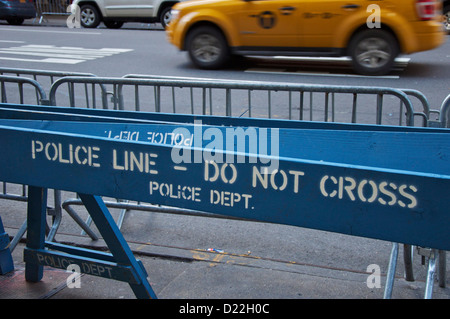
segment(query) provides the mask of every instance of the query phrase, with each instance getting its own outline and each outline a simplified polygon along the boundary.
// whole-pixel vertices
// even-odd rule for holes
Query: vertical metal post
[[[304,103],[304,91],[300,91],[299,112],[299,120],[303,120]]]
[[[352,116],[351,123],[357,123],[357,116],[356,118],[357,112],[357,93],[353,93],[353,97],[352,112]]]
[[[382,118],[383,100],[383,94],[379,93],[378,95],[377,93],[377,98],[376,115],[376,124],[382,125]]]
[[[46,214],[47,198],[47,189],[33,186],[29,186],[28,189],[27,228],[27,241],[26,248],[35,250],[36,249],[44,249],[45,247]],[[41,280],[43,276],[43,266],[27,262],[25,266],[25,280],[32,282],[37,282]]]
[[[228,87],[226,90],[226,116],[231,116],[232,111],[231,110],[231,91]]]
[[[446,273],[446,251],[442,250],[439,250],[439,267],[438,271],[439,281],[439,285],[441,288],[445,288],[445,283],[446,277],[445,279]]]
[[[398,243],[392,243],[392,248],[390,258],[388,271],[387,276],[385,289],[384,294],[384,299],[390,299],[392,295],[393,286],[394,284],[395,274],[397,262],[398,255],[399,245]]]
[[[410,245],[405,244],[403,245],[404,249],[403,248],[404,252],[403,257],[404,255],[405,275],[405,280],[408,281],[414,281],[414,278],[412,264],[412,255],[413,257],[412,250],[412,246]]]
[[[436,251],[433,249],[429,258],[428,263],[427,273],[426,286],[425,290],[424,299],[431,299],[432,297],[433,287],[435,278],[436,270]]]

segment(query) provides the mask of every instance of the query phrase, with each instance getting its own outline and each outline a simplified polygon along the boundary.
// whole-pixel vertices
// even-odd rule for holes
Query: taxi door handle
[[[292,11],[294,11],[297,9],[294,7],[290,6],[287,6],[279,8],[280,11],[282,15],[288,15],[292,13]]]
[[[347,9],[357,9],[361,6],[360,5],[354,4],[348,4],[343,6],[340,8]]]
[[[287,6],[279,8],[279,10],[286,11],[293,11],[297,8],[290,6]]]

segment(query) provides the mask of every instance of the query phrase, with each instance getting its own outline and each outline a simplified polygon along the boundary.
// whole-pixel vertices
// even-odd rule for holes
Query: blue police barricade
[[[9,246],[10,246],[10,242],[8,234],[5,232],[2,221],[1,216],[0,219],[0,275],[3,275],[14,270],[14,265],[11,253]]]
[[[85,273],[128,282],[138,298],[156,297],[146,278],[145,270],[134,257],[110,215],[100,196],[128,199],[254,220],[311,228],[444,250],[450,249],[448,234],[450,216],[446,213],[450,182],[450,167],[448,163],[450,152],[449,129],[390,127],[325,123],[310,123],[270,120],[230,119],[220,123],[225,118],[188,116],[121,113],[103,110],[82,110],[44,107],[0,105],[0,133],[4,137],[0,142],[3,152],[0,158],[0,180],[30,185],[28,213],[28,239],[25,254],[27,280],[38,281],[42,276],[42,265],[64,268],[70,263],[78,264]],[[45,198],[47,187],[77,192],[109,247],[111,255],[44,241]],[[126,139],[110,139],[128,131]]]

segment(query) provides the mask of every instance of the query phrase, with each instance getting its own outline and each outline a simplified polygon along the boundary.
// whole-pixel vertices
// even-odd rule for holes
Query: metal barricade
[[[36,80],[21,77],[5,76],[0,76],[0,94],[2,103],[6,103],[15,102],[20,104],[24,104],[25,100],[25,91],[27,88],[33,90],[36,97],[35,103],[40,105],[42,101],[47,101],[47,96],[45,90],[41,86]],[[7,91],[11,90],[12,88],[13,94],[8,94]],[[13,101],[10,100],[13,99]]]
[[[363,88],[355,86],[309,86],[301,84],[294,90],[290,90],[289,95],[285,100],[288,110],[283,118],[287,119],[316,121],[362,123],[358,115],[361,110],[361,105],[368,102],[376,105],[376,120],[369,123],[384,124],[395,125],[411,125],[410,118],[404,119],[404,104],[403,99],[398,98],[399,102],[398,107],[392,101],[388,101],[390,110],[384,113],[394,112],[398,114],[397,122],[393,121],[387,116],[383,121],[383,109],[385,105],[384,95],[392,95],[391,91],[386,93],[382,87],[367,91]],[[267,110],[263,116],[268,118],[279,117],[279,114],[273,115],[272,109],[273,101],[277,99],[274,95],[283,90],[273,83],[250,81],[241,81],[205,78],[195,78],[168,76],[160,76],[133,74],[127,74],[123,78],[193,81],[205,81],[207,88],[202,87],[200,94],[195,94],[193,87],[189,87],[187,98],[179,98],[178,100],[185,104],[189,101],[191,115],[195,113],[195,104],[201,105],[202,114],[216,114],[213,103],[216,99],[218,94],[208,85],[212,83],[227,83],[231,84],[244,83],[255,86],[243,94],[247,99],[246,105],[241,116],[254,117],[253,110],[256,103],[255,98],[252,99],[252,94],[265,93],[267,97]],[[412,106],[417,110],[413,112],[414,118],[422,118],[422,122],[416,126],[428,126],[428,122],[433,114],[436,119],[439,115],[439,111],[431,109],[427,98],[422,92],[411,89],[397,89],[407,95],[410,102],[406,107]],[[171,101],[166,103],[166,112],[177,113],[177,107],[176,90],[184,87],[171,87],[168,95],[162,96],[160,87],[155,87],[154,102],[156,110],[161,110],[164,101]],[[225,115],[230,116],[234,105],[240,102],[232,99],[233,92],[241,89],[226,88]],[[135,109],[140,110],[139,89],[136,85],[135,94]],[[361,95],[374,95],[375,99],[361,101]],[[340,107],[349,117],[344,119],[338,115]],[[294,92],[298,93],[297,99],[294,96]],[[123,104],[123,97],[118,101]],[[344,88],[343,92],[336,88]],[[414,103],[413,96],[418,103]],[[123,108],[123,105],[119,104],[119,108]],[[315,109],[320,108],[322,113]],[[193,102],[197,99],[200,103]]]
[[[70,11],[68,12],[67,8],[72,2],[72,0],[35,0],[35,4],[38,18],[39,18],[39,25],[45,20],[45,16],[49,15],[53,15],[60,16],[70,15]]]
[[[181,113],[262,118],[275,118],[318,121],[369,124],[414,126],[416,117],[424,118],[421,126],[427,126],[430,110],[427,100],[420,92],[412,90],[403,90],[384,87],[366,87],[299,84],[216,80],[212,82],[203,79],[197,80],[189,80],[173,78],[155,78],[128,76],[124,78],[104,78],[66,77],[56,81],[49,94],[50,104],[55,105],[62,105],[65,101],[56,100],[56,93],[62,84],[91,84],[95,96],[94,85],[112,86],[112,108],[122,110],[146,111],[170,113]],[[410,98],[413,95],[418,97],[422,105],[420,110],[415,111]],[[81,107],[83,103],[81,98],[76,104]],[[360,118],[363,112],[365,119]]]
[[[19,100],[19,104],[24,104],[26,88],[28,87],[35,91],[36,100],[37,104],[45,103],[48,101],[45,91],[36,80],[22,77],[12,76],[6,76],[2,75],[0,78],[0,88],[1,102],[4,103],[13,102],[8,98],[12,96],[7,94],[7,89],[10,89],[19,95],[13,97]],[[15,201],[26,202],[28,198],[27,189],[26,185],[9,184],[1,181],[2,187],[2,191],[0,194],[0,199],[13,200]],[[49,208],[47,213],[53,217],[53,223],[48,235],[48,240],[51,241],[53,240],[61,221],[61,203],[60,192],[55,191],[54,202],[54,208]],[[13,251],[19,241],[23,236],[27,228],[27,222],[26,219],[14,237],[10,244],[10,250]],[[7,85],[9,84],[17,86],[17,89]]]
[[[39,83],[41,87],[45,89],[47,93],[55,81],[59,78],[72,76],[95,77],[96,75],[91,73],[56,71],[32,69],[8,68],[0,67],[0,75],[7,75],[11,76],[13,75],[24,78],[31,78]],[[74,91],[73,83],[68,83],[67,90],[62,97],[66,99],[70,107],[75,107],[75,94],[79,97],[84,97],[84,106],[90,108],[97,108],[97,99],[95,96],[95,91],[93,87],[91,93],[87,84],[82,85],[82,90]],[[99,102],[104,109],[108,106],[107,97],[110,92],[107,92],[103,85],[99,85],[99,96],[100,94]],[[39,100],[37,95],[35,104],[48,104],[48,101]]]
[[[81,76],[92,77],[96,75],[89,73],[54,71],[14,68],[0,68],[0,94],[2,103],[12,103],[23,104],[28,103],[40,105],[45,105],[49,104],[45,88],[49,90],[55,79],[68,76]],[[0,199],[19,201],[26,202],[28,197],[26,186],[6,183],[1,180],[2,188],[0,195]],[[49,215],[53,215],[53,221],[52,226],[48,235],[48,240],[52,241],[62,220],[61,212],[62,208],[60,191],[55,190],[54,195],[54,208],[49,208]],[[26,220],[16,234],[11,242],[10,247],[12,252],[26,231]],[[68,88],[69,94],[65,96],[69,99],[70,106],[75,106],[73,88],[69,84]],[[88,107],[96,107],[95,102],[91,106],[89,103],[89,90],[86,84],[84,87],[84,93]],[[103,105],[107,104],[106,100],[107,92],[102,90],[102,97]]]
[[[440,113],[439,121],[440,127],[444,127],[449,128],[450,126],[450,93],[443,102],[441,106]]]

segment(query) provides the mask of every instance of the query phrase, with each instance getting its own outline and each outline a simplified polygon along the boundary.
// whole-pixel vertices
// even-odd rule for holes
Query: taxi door
[[[335,42],[336,38],[334,37],[345,36],[341,34],[337,34],[337,27],[346,21],[352,15],[359,13],[362,9],[366,13],[368,2],[367,0],[352,0],[348,1],[336,0],[327,0],[323,1],[311,0],[303,0],[302,12],[300,14],[301,18],[300,35],[301,47],[324,48],[331,48]]]
[[[273,0],[253,0],[249,1],[245,1],[240,12],[239,23],[241,46],[251,49],[257,49],[267,50],[267,47],[296,47],[299,45],[298,36],[299,27],[298,4],[301,1]]]

